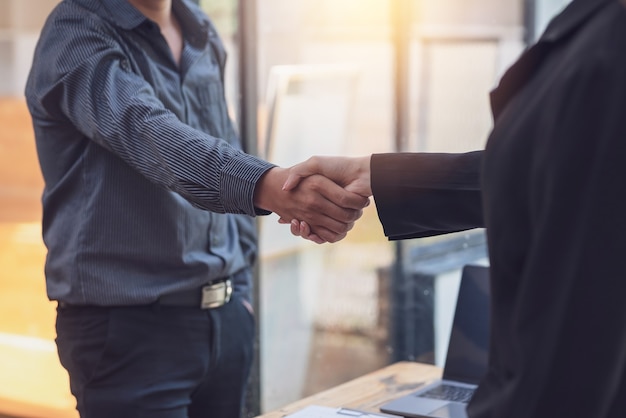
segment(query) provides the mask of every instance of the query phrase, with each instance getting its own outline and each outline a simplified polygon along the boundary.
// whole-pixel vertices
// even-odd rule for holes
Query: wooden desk
[[[399,362],[340,385],[287,405],[277,410],[261,415],[260,418],[280,418],[312,404],[334,407],[346,407],[371,412],[380,412],[379,407],[386,402],[413,391],[435,379],[441,377],[442,370],[436,366],[413,362]]]

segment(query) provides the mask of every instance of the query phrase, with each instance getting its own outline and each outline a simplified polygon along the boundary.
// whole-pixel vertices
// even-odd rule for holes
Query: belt
[[[230,279],[225,279],[201,287],[197,289],[181,291],[160,296],[156,303],[165,306],[179,306],[198,307],[201,309],[213,309],[224,305],[230,301],[232,294],[232,283]]]
[[[160,296],[156,304],[164,306],[193,307],[197,307],[201,309],[213,309],[224,305],[230,301],[233,289],[231,280],[228,278],[226,279],[218,280],[196,289],[181,291]],[[63,309],[77,307],[87,307],[87,305],[75,305],[62,301],[58,301],[58,307]]]

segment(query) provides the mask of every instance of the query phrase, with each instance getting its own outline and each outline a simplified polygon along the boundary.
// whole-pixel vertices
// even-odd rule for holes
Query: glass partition
[[[393,45],[391,41],[390,2],[385,0],[331,1],[309,1],[269,0],[258,2],[258,44],[260,115],[260,149],[270,161],[287,166],[316,154],[357,155],[393,150]],[[379,319],[378,267],[390,265],[393,256],[392,248],[383,235],[374,210],[368,210],[343,242],[319,246],[291,236],[285,225],[278,225],[275,215],[260,219],[260,242],[262,253],[260,268],[261,405],[263,410],[269,410],[378,368],[387,363],[387,346]]]

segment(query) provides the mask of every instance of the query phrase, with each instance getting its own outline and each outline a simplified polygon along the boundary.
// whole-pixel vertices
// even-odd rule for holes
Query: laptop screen
[[[444,379],[455,380],[467,383],[478,384],[487,369],[489,338],[490,286],[489,281],[489,267],[469,265],[463,268],[455,312],[443,375]]]

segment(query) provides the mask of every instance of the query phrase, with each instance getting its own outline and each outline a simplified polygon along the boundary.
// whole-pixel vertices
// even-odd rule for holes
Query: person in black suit
[[[398,153],[355,158],[315,157],[301,164],[285,186],[289,190],[303,177],[316,172],[329,176],[347,188],[367,196],[373,195],[384,232],[391,240],[429,236],[486,226],[491,267],[492,317],[489,369],[467,410],[471,418],[544,418],[565,417],[626,418],[626,0],[575,0],[560,14],[553,19],[538,42],[524,52],[491,94],[494,126],[484,151],[456,154]],[[292,233],[323,242],[303,223],[293,220]]]

